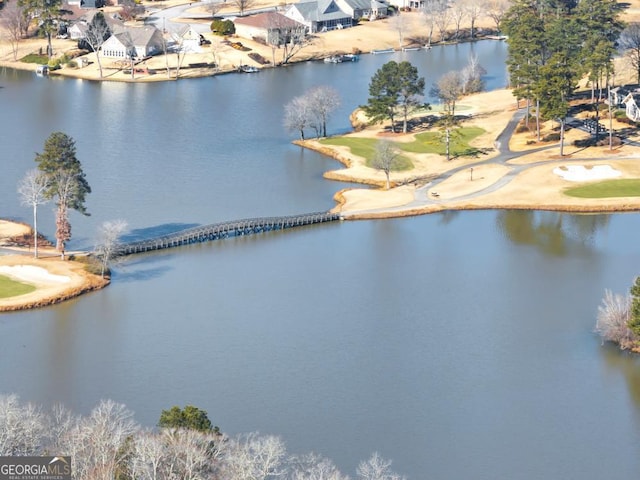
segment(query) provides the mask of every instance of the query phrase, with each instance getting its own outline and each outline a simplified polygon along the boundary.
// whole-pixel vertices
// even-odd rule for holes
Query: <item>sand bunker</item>
[[[59,284],[68,283],[71,279],[67,276],[51,274],[45,269],[40,267],[28,265],[15,265],[13,266],[0,266],[0,274],[3,274],[17,280],[29,283],[42,284]]]
[[[580,165],[567,165],[569,166],[557,167],[552,172],[559,176],[560,176],[566,180],[576,182],[607,179],[619,177],[621,172],[612,168],[610,165],[595,165],[587,168],[587,167]]]

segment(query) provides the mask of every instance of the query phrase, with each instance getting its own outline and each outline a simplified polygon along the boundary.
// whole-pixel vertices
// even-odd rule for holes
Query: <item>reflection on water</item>
[[[577,215],[568,215],[564,213],[544,211],[530,211],[508,210],[499,212],[497,216],[497,225],[504,236],[516,244],[535,246],[543,253],[558,256],[564,256],[570,253],[582,252],[587,253],[592,249],[594,237],[598,231],[607,227],[610,217],[606,215],[593,215],[589,214]]]
[[[634,353],[622,352],[613,344],[605,344],[601,350],[601,355],[604,360],[604,364],[607,368],[608,373],[621,374],[624,378],[628,386],[629,397],[636,406],[636,417],[640,423],[640,356]]]

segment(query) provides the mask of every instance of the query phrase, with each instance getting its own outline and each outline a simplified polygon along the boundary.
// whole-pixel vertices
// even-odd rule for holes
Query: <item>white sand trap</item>
[[[68,283],[71,279],[67,276],[51,274],[45,268],[29,265],[17,265],[13,266],[0,266],[0,274],[3,274],[17,280],[29,283],[41,283],[55,284]]]
[[[621,172],[612,168],[610,165],[595,165],[589,168],[587,168],[581,165],[570,165],[562,167],[556,167],[553,171],[556,175],[560,176],[566,180],[576,182],[607,179],[619,177]]]

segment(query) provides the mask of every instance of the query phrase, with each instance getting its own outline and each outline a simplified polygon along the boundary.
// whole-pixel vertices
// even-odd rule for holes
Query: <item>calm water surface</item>
[[[640,215],[575,216],[546,213],[484,211],[441,214],[397,220],[345,222],[188,247],[162,253],[134,257],[116,269],[111,287],[49,309],[0,316],[0,390],[48,406],[60,401],[84,414],[105,396],[127,404],[144,425],[154,425],[162,408],[191,403],[207,410],[214,422],[230,434],[253,431],[281,435],[292,452],[316,451],[333,459],[348,474],[374,451],[394,460],[394,469],[412,479],[572,479],[635,478],[640,468],[640,377],[638,359],[605,346],[591,333],[604,288],[624,292],[638,273]],[[314,85],[331,84],[342,92],[344,106],[329,125],[331,131],[348,130],[347,113],[366,100],[368,79],[380,64],[398,56],[365,56],[358,64],[307,64],[274,71],[150,85],[101,84],[71,80],[41,79],[9,71],[0,76],[0,132],[1,138],[0,215],[29,220],[29,211],[18,204],[14,187],[51,131],[60,130],[74,137],[93,192],[88,201],[92,217],[73,216],[74,248],[90,247],[97,223],[118,217],[128,220],[135,236],[228,219],[329,209],[333,193],[344,187],[320,177],[336,163],[293,146],[281,126],[282,104]],[[490,87],[504,86],[504,43],[487,42],[407,54],[432,84],[438,75],[463,64],[473,47],[490,73]],[[53,224],[46,206],[42,216],[46,234],[53,235]]]

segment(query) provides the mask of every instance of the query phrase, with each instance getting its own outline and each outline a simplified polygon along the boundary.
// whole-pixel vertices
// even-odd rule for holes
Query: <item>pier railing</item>
[[[240,236],[329,222],[340,220],[340,214],[336,213],[319,212],[313,213],[289,216],[256,218],[225,222],[192,228],[154,238],[120,244],[117,253],[121,256],[147,252],[226,238],[236,236]]]

